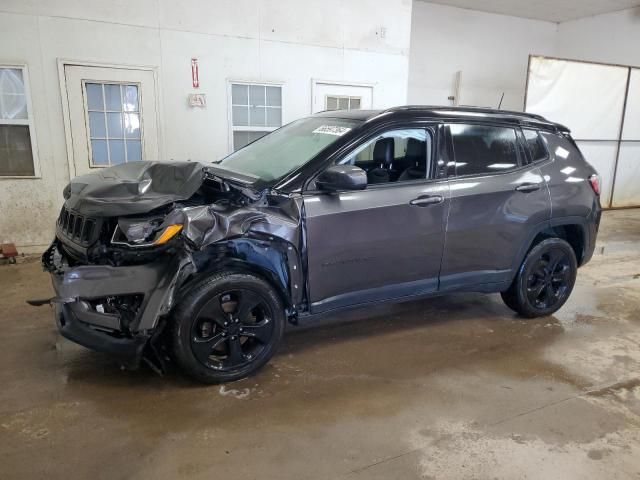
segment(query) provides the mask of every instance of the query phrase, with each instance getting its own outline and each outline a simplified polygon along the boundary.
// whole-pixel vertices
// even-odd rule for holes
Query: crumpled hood
[[[141,214],[170,203],[188,199],[200,188],[204,179],[204,166],[197,162],[174,162],[170,163],[142,161],[127,163],[107,168],[73,179],[64,192],[67,208],[87,216],[106,217]]]

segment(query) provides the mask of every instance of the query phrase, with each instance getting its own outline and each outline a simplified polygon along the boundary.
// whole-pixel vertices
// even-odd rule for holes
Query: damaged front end
[[[52,303],[55,307],[56,321],[62,336],[91,349],[112,355],[129,368],[136,368],[144,357],[155,367],[163,367],[162,333],[171,311],[186,290],[200,279],[220,270],[245,271],[260,275],[272,284],[280,294],[290,317],[294,318],[304,299],[301,253],[301,205],[298,199],[267,190],[257,191],[241,179],[227,178],[217,169],[194,163],[135,162],[105,169],[100,172],[76,178],[64,191],[65,202],[56,225],[56,239],[42,257],[43,267],[51,273],[55,297],[46,301],[33,301],[32,304]]]

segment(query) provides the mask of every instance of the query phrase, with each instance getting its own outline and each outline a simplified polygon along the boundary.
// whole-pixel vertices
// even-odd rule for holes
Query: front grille
[[[98,230],[98,220],[80,215],[64,207],[63,207],[57,222],[58,230],[69,239],[76,243],[86,246],[90,245],[95,241]]]

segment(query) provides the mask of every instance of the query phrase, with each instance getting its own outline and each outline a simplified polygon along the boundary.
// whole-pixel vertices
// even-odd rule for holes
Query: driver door
[[[341,164],[349,163],[366,169],[370,183],[365,190],[333,192],[308,191],[304,194],[308,255],[308,276],[311,313],[317,313],[335,308],[394,298],[414,296],[436,291],[444,242],[446,217],[449,206],[449,185],[447,179],[433,179],[438,128],[400,128],[396,127],[363,142],[344,157],[334,162]]]

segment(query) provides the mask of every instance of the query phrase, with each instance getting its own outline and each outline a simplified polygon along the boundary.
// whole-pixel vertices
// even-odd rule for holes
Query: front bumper
[[[89,349],[112,356],[130,368],[137,368],[150,335],[139,335],[132,337],[115,336],[115,332],[109,332],[97,329],[95,325],[80,320],[68,304],[55,304],[55,310],[56,324],[61,335],[70,340]]]
[[[55,305],[56,321],[59,331],[64,337],[88,348],[112,355],[130,366],[137,366],[146,345],[156,329],[161,316],[167,314],[173,305],[174,295],[180,274],[187,262],[180,256],[159,255],[157,259],[147,264],[115,267],[104,265],[86,265],[69,267],[65,253],[59,243],[55,241],[43,256],[43,265],[51,274],[53,286],[56,296],[52,301]],[[121,300],[136,298],[135,309],[122,310],[104,306],[121,305]]]

